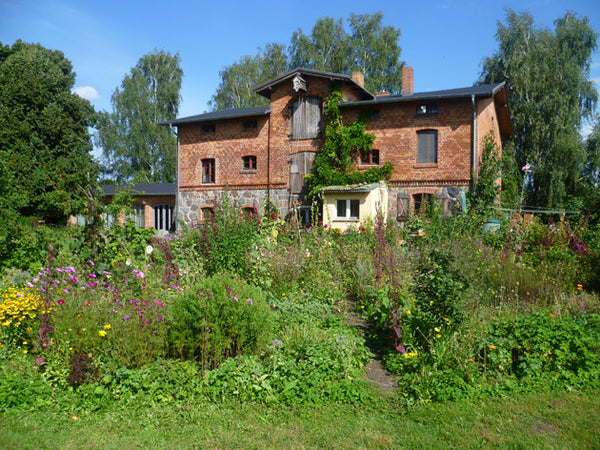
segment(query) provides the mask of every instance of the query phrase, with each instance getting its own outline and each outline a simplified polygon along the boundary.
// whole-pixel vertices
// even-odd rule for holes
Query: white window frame
[[[360,199],[336,199],[336,219],[344,219],[348,220],[355,219],[360,219]],[[344,215],[339,215],[341,203],[339,202],[345,202]],[[358,215],[354,216],[352,214],[352,205],[354,201],[355,203]]]

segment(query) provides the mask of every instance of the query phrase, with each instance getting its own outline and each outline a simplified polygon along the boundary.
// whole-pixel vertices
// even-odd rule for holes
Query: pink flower
[[[525,173],[527,173],[531,172],[531,166],[528,162],[526,165],[521,168],[521,170]]]
[[[59,304],[64,304],[65,302],[65,300],[64,299],[60,299],[56,302]]]

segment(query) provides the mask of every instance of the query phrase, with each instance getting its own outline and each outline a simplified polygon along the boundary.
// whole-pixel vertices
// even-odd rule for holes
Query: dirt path
[[[370,326],[368,322],[360,317],[356,310],[356,303],[352,300],[348,300],[345,316],[345,322],[356,327],[365,339],[367,347],[369,348],[374,356],[372,360],[367,364],[364,378],[375,385],[380,391],[390,393],[397,388],[397,380],[385,370],[379,353],[369,340],[367,332]]]

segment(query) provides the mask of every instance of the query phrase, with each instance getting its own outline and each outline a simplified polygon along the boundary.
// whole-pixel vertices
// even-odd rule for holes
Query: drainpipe
[[[175,220],[175,231],[179,228],[178,220],[179,216],[179,199],[180,165],[180,140],[178,132],[174,131],[173,125],[170,123],[169,125],[171,129],[175,134],[177,139],[176,162],[176,189]]]
[[[477,147],[477,112],[475,98],[474,93],[471,97],[473,112],[473,122],[472,126],[473,130],[472,155],[472,173],[473,178],[471,182],[471,189],[475,181],[475,177],[477,176],[477,159],[476,161],[477,153],[476,155]]]
[[[271,145],[270,147],[271,139],[271,116],[269,113],[268,120],[268,124],[267,147],[267,198],[270,202],[270,157]]]

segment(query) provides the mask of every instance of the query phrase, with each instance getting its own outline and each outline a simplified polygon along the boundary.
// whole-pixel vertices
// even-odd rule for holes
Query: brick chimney
[[[353,81],[361,87],[364,88],[364,74],[360,72],[354,72],[353,71],[352,76]]]
[[[414,93],[414,72],[413,68],[405,65],[402,69],[402,95],[410,94]]]

